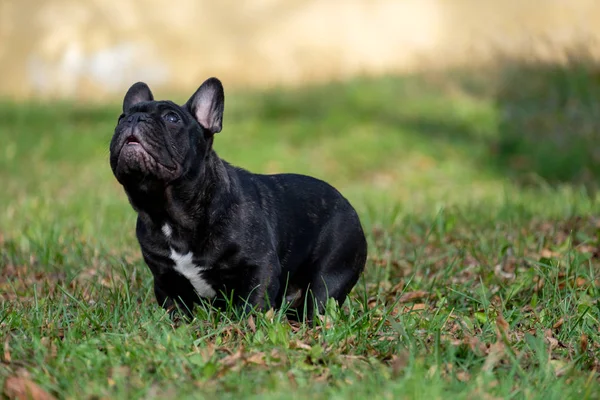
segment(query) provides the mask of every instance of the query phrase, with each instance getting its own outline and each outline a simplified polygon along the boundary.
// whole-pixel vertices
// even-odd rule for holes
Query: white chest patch
[[[210,298],[216,296],[216,292],[206,280],[201,276],[201,272],[204,270],[193,263],[193,256],[191,251],[184,255],[177,252],[172,248],[170,257],[175,263],[174,269],[188,279],[194,288],[199,297]]]
[[[216,292],[206,280],[201,276],[201,272],[207,269],[199,267],[193,263],[193,254],[190,252],[183,254],[176,252],[172,247],[170,257],[175,264],[174,269],[179,273],[189,280],[199,297],[210,298],[216,296]],[[162,231],[168,240],[171,237],[172,229],[168,224],[162,226]]]

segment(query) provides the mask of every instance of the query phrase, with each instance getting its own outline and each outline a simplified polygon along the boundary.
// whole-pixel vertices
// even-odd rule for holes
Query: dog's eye
[[[163,116],[164,120],[170,123],[176,123],[180,121],[180,120],[179,116],[175,113],[173,112],[169,112]]]
[[[122,121],[125,116],[124,112],[123,114],[120,115],[118,119],[118,124],[122,122]]]

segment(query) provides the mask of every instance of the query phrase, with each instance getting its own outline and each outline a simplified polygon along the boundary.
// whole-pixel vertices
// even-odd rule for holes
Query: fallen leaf
[[[270,308],[264,315],[266,320],[267,320],[271,323],[273,323],[275,314],[275,312],[273,308]]]
[[[326,382],[328,379],[330,375],[329,369],[325,369],[320,375],[314,378],[314,381],[319,383]]]
[[[54,358],[57,356],[57,352],[58,352],[56,344],[48,337],[42,337],[41,342],[41,344],[49,350],[48,355],[50,358]]]
[[[543,258],[555,258],[560,256],[560,254],[556,252],[554,252],[546,248],[545,248],[540,252],[540,256]]]
[[[550,365],[554,371],[556,377],[561,377],[565,375],[569,368],[569,365],[565,362],[561,360],[550,360],[549,365],[550,363]]]
[[[587,351],[588,347],[588,338],[586,334],[582,334],[580,340],[580,349],[581,353],[585,353]]]
[[[435,373],[436,374],[438,370],[438,366],[436,365],[432,365],[428,370],[426,374],[427,377],[431,379],[431,378],[435,377]]]
[[[471,379],[471,375],[468,372],[464,371],[460,371],[456,373],[456,377],[459,381],[464,382],[466,382],[470,380]]]
[[[297,388],[298,386],[298,385],[293,372],[292,371],[288,371],[287,375],[291,385],[293,388]]]
[[[331,317],[327,315],[319,315],[317,316],[320,321],[320,325],[326,329],[330,329],[333,328],[333,321]]]
[[[427,297],[429,297],[429,292],[423,291],[415,291],[411,292],[408,292],[402,295],[399,300],[399,303],[405,303],[410,302],[421,299]]]
[[[229,368],[234,366],[242,360],[243,352],[241,348],[234,353],[227,356],[220,360],[220,364],[221,364],[225,367]]]
[[[465,343],[476,355],[480,356],[487,355],[489,351],[485,343],[481,342],[478,337],[474,336],[468,336],[463,339],[463,343]]]
[[[409,355],[408,351],[404,350],[397,354],[394,354],[389,362],[392,369],[392,375],[397,378],[403,370],[408,366],[410,356]]]
[[[265,354],[262,352],[257,352],[245,359],[249,363],[260,365],[266,365],[265,358]]]
[[[577,287],[581,287],[588,284],[588,280],[582,277],[578,277],[575,281],[575,286]]]
[[[418,311],[425,310],[427,307],[427,305],[423,303],[417,303],[413,305],[410,307],[410,311]]]
[[[255,323],[254,318],[251,314],[247,320],[247,322],[251,332],[254,333],[256,332],[256,327]]]
[[[583,245],[578,246],[577,250],[580,252],[585,253],[595,253],[599,250],[595,247],[590,245],[583,244]]]
[[[559,329],[564,323],[564,317],[561,317],[552,327],[553,330]]]
[[[534,291],[537,292],[541,290],[544,286],[545,283],[544,278],[540,277],[534,277],[534,282],[536,283],[534,287]]]
[[[482,370],[486,372],[491,372],[497,363],[501,360],[504,355],[505,349],[504,342],[498,341],[491,345],[489,349],[488,355],[483,365]]]
[[[28,379],[21,377],[12,376],[6,379],[4,387],[4,395],[10,399],[27,400],[52,400],[55,398],[35,383]]]
[[[558,347],[559,343],[557,339],[553,337],[552,331],[549,329],[548,328],[545,332],[544,338],[549,345],[550,346],[550,350],[552,350]]]
[[[9,338],[8,337],[5,339],[4,346],[4,351],[3,358],[6,363],[10,363],[12,358],[11,357],[9,342]]]
[[[287,359],[286,354],[278,349],[274,349],[273,348],[269,355],[270,357],[270,364],[277,363],[282,363],[286,361]]]
[[[498,340],[502,340],[504,338],[502,337],[507,337],[509,329],[509,325],[505,319],[503,318],[502,314],[498,314],[497,318],[496,319],[496,325],[498,329],[497,336],[498,334]]]
[[[497,276],[501,278],[509,280],[514,279],[515,279],[516,276],[514,272],[510,272],[504,271],[503,266],[502,264],[498,264],[494,267],[494,271]]]
[[[400,282],[395,285],[389,290],[390,294],[396,294],[402,292],[402,291],[404,288],[404,280],[401,280]]]
[[[290,349],[297,349],[310,350],[312,347],[309,345],[305,343],[298,340],[294,340],[289,343]]]

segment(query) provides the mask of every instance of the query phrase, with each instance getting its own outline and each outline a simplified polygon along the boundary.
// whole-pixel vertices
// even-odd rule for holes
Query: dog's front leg
[[[158,304],[167,311],[172,318],[179,314],[188,318],[192,318],[194,305],[194,300],[187,297],[183,298],[181,296],[174,298],[168,295],[166,291],[162,289],[159,283],[155,277],[154,286],[154,292]]]
[[[245,288],[241,291],[239,299],[243,302],[243,308],[246,313],[254,309],[258,311],[264,311],[273,308],[279,307],[280,300],[280,268],[278,260],[271,260],[270,262],[262,264],[246,269],[253,272],[250,274],[246,274],[244,280],[250,283],[249,286],[246,282]]]

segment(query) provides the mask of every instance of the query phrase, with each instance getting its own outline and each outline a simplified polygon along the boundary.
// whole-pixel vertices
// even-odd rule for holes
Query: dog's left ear
[[[224,109],[224,92],[222,84],[218,79],[213,77],[206,80],[188,101],[186,105],[192,114],[201,126],[210,133],[213,134],[220,132],[222,128],[222,121]]]
[[[123,105],[123,112],[127,113],[130,108],[134,105],[138,103],[150,101],[154,100],[153,94],[147,84],[143,82],[138,82],[133,84],[127,92],[124,98]]]

